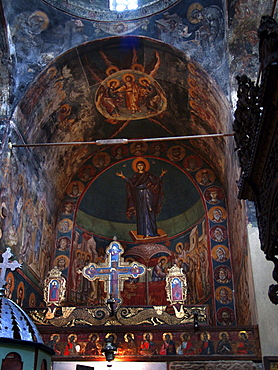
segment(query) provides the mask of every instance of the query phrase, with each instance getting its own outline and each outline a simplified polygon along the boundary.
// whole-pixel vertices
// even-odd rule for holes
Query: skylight
[[[118,11],[133,10],[134,10],[138,8],[138,0],[110,0],[110,10]]]

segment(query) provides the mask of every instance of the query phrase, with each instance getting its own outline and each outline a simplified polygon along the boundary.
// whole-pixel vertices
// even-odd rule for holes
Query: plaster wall
[[[257,227],[248,227],[248,234],[250,249],[255,291],[255,295],[259,327],[259,332],[261,347],[262,357],[267,356],[277,356],[278,350],[278,336],[277,327],[275,324],[277,321],[277,307],[273,304],[271,302],[268,297],[268,287],[275,282],[272,277],[273,263],[266,260],[263,252],[260,248],[259,232]]]

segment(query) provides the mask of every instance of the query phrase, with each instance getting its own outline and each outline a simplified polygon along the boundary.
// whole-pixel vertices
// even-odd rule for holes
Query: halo
[[[32,292],[29,297],[29,303],[28,301],[29,307],[32,307],[32,299],[34,300],[34,306],[33,307],[36,307],[36,300],[34,292]]]
[[[9,272],[6,277],[6,280],[7,284],[10,278],[11,280],[11,285],[10,292],[13,292],[15,286],[14,277],[13,273],[11,272]]]
[[[171,340],[173,339],[173,337],[172,333],[168,332],[164,333],[163,332],[162,338],[165,342],[166,338],[166,335],[169,335]]]
[[[181,242],[180,242],[178,243],[177,243],[175,248],[177,253],[179,253],[179,252],[180,247],[182,251],[183,247],[183,243]]]
[[[19,291],[21,287],[23,293],[22,296],[22,301],[24,300],[25,294],[25,288],[23,282],[21,281],[18,286],[17,291],[17,296],[19,296]]]
[[[127,337],[129,334],[134,341],[134,334],[132,333],[127,333],[124,335],[124,339],[126,343],[128,340],[127,341]]]
[[[148,335],[149,333],[150,339],[151,341],[153,338],[153,336],[151,332],[145,332],[143,335],[143,340],[146,340],[146,335]]]
[[[110,76],[111,75],[119,71],[119,68],[116,66],[111,66],[107,68],[106,71],[106,75]],[[112,71],[115,70],[116,72],[111,73],[111,71]]]
[[[199,23],[201,21],[192,17],[192,12],[196,9],[200,11],[203,7],[200,3],[192,3],[189,7],[187,13],[187,17],[190,23],[195,24]]]
[[[180,338],[183,342],[183,336],[186,335],[188,336],[188,340],[190,340],[190,334],[186,333],[187,332],[183,332],[180,334]]]
[[[144,72],[144,66],[142,64],[136,63],[131,65],[131,69],[139,71]]]
[[[88,338],[89,340],[90,341],[93,336],[96,336],[96,341],[99,341],[99,335],[96,333],[91,333]]]
[[[238,335],[239,338],[241,338],[241,334],[243,334],[244,333],[248,339],[248,335],[246,331],[240,331]]]
[[[56,333],[52,334],[50,337],[50,340],[53,340],[54,336],[57,336],[58,337],[58,341],[60,341],[60,335],[58,334],[54,334]]]
[[[42,26],[41,25],[41,30],[43,31],[48,27],[49,23],[49,19],[46,13],[38,10],[38,11],[33,12],[30,16],[29,15],[28,21],[35,16],[37,16],[43,18],[44,22]]]
[[[129,76],[133,79],[131,80],[134,81],[135,80],[135,76],[134,75],[130,73],[127,73],[123,75],[122,78],[123,81],[126,81],[126,77]]]
[[[107,82],[107,86],[110,86],[111,84],[111,82],[116,82],[116,86],[117,88],[120,84],[120,81],[114,78],[113,78],[108,81]]]
[[[107,333],[105,336],[105,338],[108,338],[109,336],[113,336],[114,340],[115,343],[117,339],[117,335],[114,333]]]
[[[132,168],[134,172],[137,172],[137,163],[139,162],[143,162],[145,164],[145,168],[146,172],[148,172],[150,168],[150,164],[149,164],[148,160],[142,157],[139,157],[135,159],[134,160],[132,163]]]
[[[200,334],[201,339],[203,342],[204,338],[204,335],[207,334],[209,341],[211,337],[211,336],[209,332],[204,332]]]
[[[68,341],[69,339],[69,338],[73,336],[74,338],[74,342],[78,341],[77,340],[77,335],[75,334],[72,334],[68,335]]]
[[[139,80],[138,80],[141,85],[143,85],[142,82],[143,81],[145,80],[148,81],[149,84],[151,84],[151,82],[149,78],[147,77],[140,77]]]
[[[227,339],[229,339],[229,334],[226,332],[221,332],[220,331],[219,336],[220,341],[222,338],[222,334],[226,334]]]
[[[167,260],[168,261],[166,256],[162,256],[158,258],[158,263],[162,260],[164,259],[166,262],[167,264]]]

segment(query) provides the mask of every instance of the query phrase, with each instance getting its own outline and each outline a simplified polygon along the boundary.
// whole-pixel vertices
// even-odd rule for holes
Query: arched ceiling
[[[226,126],[229,121],[227,104],[225,98],[211,79],[201,67],[181,52],[161,42],[141,37],[113,37],[84,44],[68,51],[49,64],[34,82],[18,105],[13,118],[23,135],[26,144],[39,143],[86,142],[98,140],[126,138],[131,139],[167,137],[221,133],[227,132]],[[103,150],[103,146],[95,145],[58,145],[60,146],[37,147],[32,149],[50,184],[58,190],[59,195],[83,162],[94,153]],[[221,178],[224,170],[223,162],[225,139],[221,138],[192,140],[191,144],[199,154],[210,160]],[[141,96],[137,102],[138,110],[134,112],[128,108],[125,77],[131,75],[137,90],[146,93],[149,100]],[[115,81],[118,111],[111,112],[106,95],[111,82]],[[149,86],[143,86],[145,78],[148,82]]]

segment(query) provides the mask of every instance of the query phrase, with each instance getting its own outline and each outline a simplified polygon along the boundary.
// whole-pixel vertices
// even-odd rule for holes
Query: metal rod
[[[210,138],[219,137],[234,136],[234,133],[227,133],[225,134],[208,134],[200,135],[178,136],[169,137],[153,138],[129,139],[124,138],[120,139],[106,139],[93,141],[81,142],[71,142],[49,143],[42,143],[20,144],[14,144],[9,141],[9,148],[11,149],[14,147],[31,147],[52,146],[75,145],[106,145],[125,144],[133,142],[146,142],[163,141],[186,140],[191,139]]]

